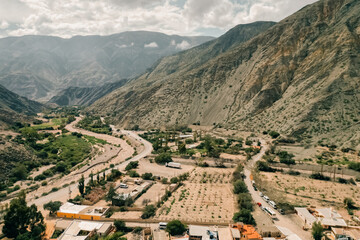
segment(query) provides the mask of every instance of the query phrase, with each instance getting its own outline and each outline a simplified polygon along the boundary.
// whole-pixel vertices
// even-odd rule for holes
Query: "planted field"
[[[168,220],[177,219],[185,221],[198,222],[218,222],[225,223],[231,220],[236,209],[235,197],[232,192],[232,187],[231,180],[233,169],[207,168],[197,168],[193,171],[192,171],[188,180],[184,182],[184,185],[177,189],[158,211],[156,217],[162,220]]]
[[[57,127],[63,124],[66,124],[68,119],[66,118],[56,118],[52,119],[48,122],[47,122],[37,125],[30,126],[33,128],[37,130],[50,130],[57,129]]]

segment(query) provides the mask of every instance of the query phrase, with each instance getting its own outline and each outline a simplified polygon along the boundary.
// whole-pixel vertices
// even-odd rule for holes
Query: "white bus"
[[[276,215],[274,211],[267,207],[264,207],[264,211],[268,213],[270,216],[274,217]]]
[[[181,168],[181,164],[179,163],[174,162],[170,162],[165,164],[166,166],[167,167],[176,168],[180,169]]]
[[[159,229],[166,229],[167,225],[167,223],[165,222],[159,222]]]
[[[273,201],[269,201],[269,205],[275,209],[277,209],[276,203]]]

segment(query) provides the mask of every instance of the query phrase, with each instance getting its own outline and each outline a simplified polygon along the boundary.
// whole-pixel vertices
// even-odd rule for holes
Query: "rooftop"
[[[97,216],[101,216],[106,212],[108,208],[96,207],[92,206],[80,205],[73,204],[69,202],[67,202],[61,206],[58,212],[63,213],[75,214],[92,215]]]
[[[86,239],[89,234],[95,230],[100,232],[98,233],[104,233],[113,225],[110,223],[98,222],[86,221],[74,220],[70,225],[59,238],[59,240],[82,240]]]
[[[192,236],[200,236],[202,240],[218,239],[218,236],[217,231],[212,231],[211,232],[210,227],[205,226],[189,225],[189,235]]]

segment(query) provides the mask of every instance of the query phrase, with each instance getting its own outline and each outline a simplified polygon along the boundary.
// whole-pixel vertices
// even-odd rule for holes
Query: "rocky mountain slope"
[[[83,88],[77,87],[70,87],[63,90],[55,96],[50,99],[48,103],[54,103],[60,106],[71,106],[76,105],[89,106],[97,100],[101,98],[127,83],[130,80],[124,79],[117,82],[104,84],[103,86],[99,86]]]
[[[101,114],[108,113],[117,124],[126,125],[138,124],[143,127],[179,124],[188,124],[199,122],[204,125],[220,125],[231,128],[259,131],[272,129],[303,139],[306,143],[316,139],[341,144],[345,143],[353,147],[359,147],[360,93],[360,0],[321,0],[311,5],[307,6],[246,42],[233,47],[215,57],[198,65],[189,59],[180,57],[183,53],[165,58],[144,75],[96,102],[89,110]],[[194,63],[195,67],[186,67]]]
[[[142,73],[156,62],[161,57],[170,55],[213,39],[212,37],[185,37],[152,32],[138,31],[140,32],[127,32],[106,36],[78,36],[68,39],[46,36],[34,36],[12,37],[0,39],[0,84],[20,95],[39,100],[48,100],[60,90],[71,86],[78,87],[85,87],[100,86],[106,83],[118,81],[122,79],[134,77]]]
[[[36,113],[42,111],[43,105],[39,103],[20,96],[8,90],[0,84],[0,125],[2,125],[1,122],[6,123],[11,123],[15,120],[19,121],[24,118],[23,115],[36,115]]]

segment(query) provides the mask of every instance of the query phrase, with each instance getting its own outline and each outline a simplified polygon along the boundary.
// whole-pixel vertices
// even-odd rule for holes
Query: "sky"
[[[49,35],[67,38],[77,35],[108,35],[128,31],[146,30],[187,36],[204,35],[217,37],[238,24],[250,23],[256,21],[279,21],[295,12],[303,7],[317,0],[0,0],[0,37],[30,35]]]

